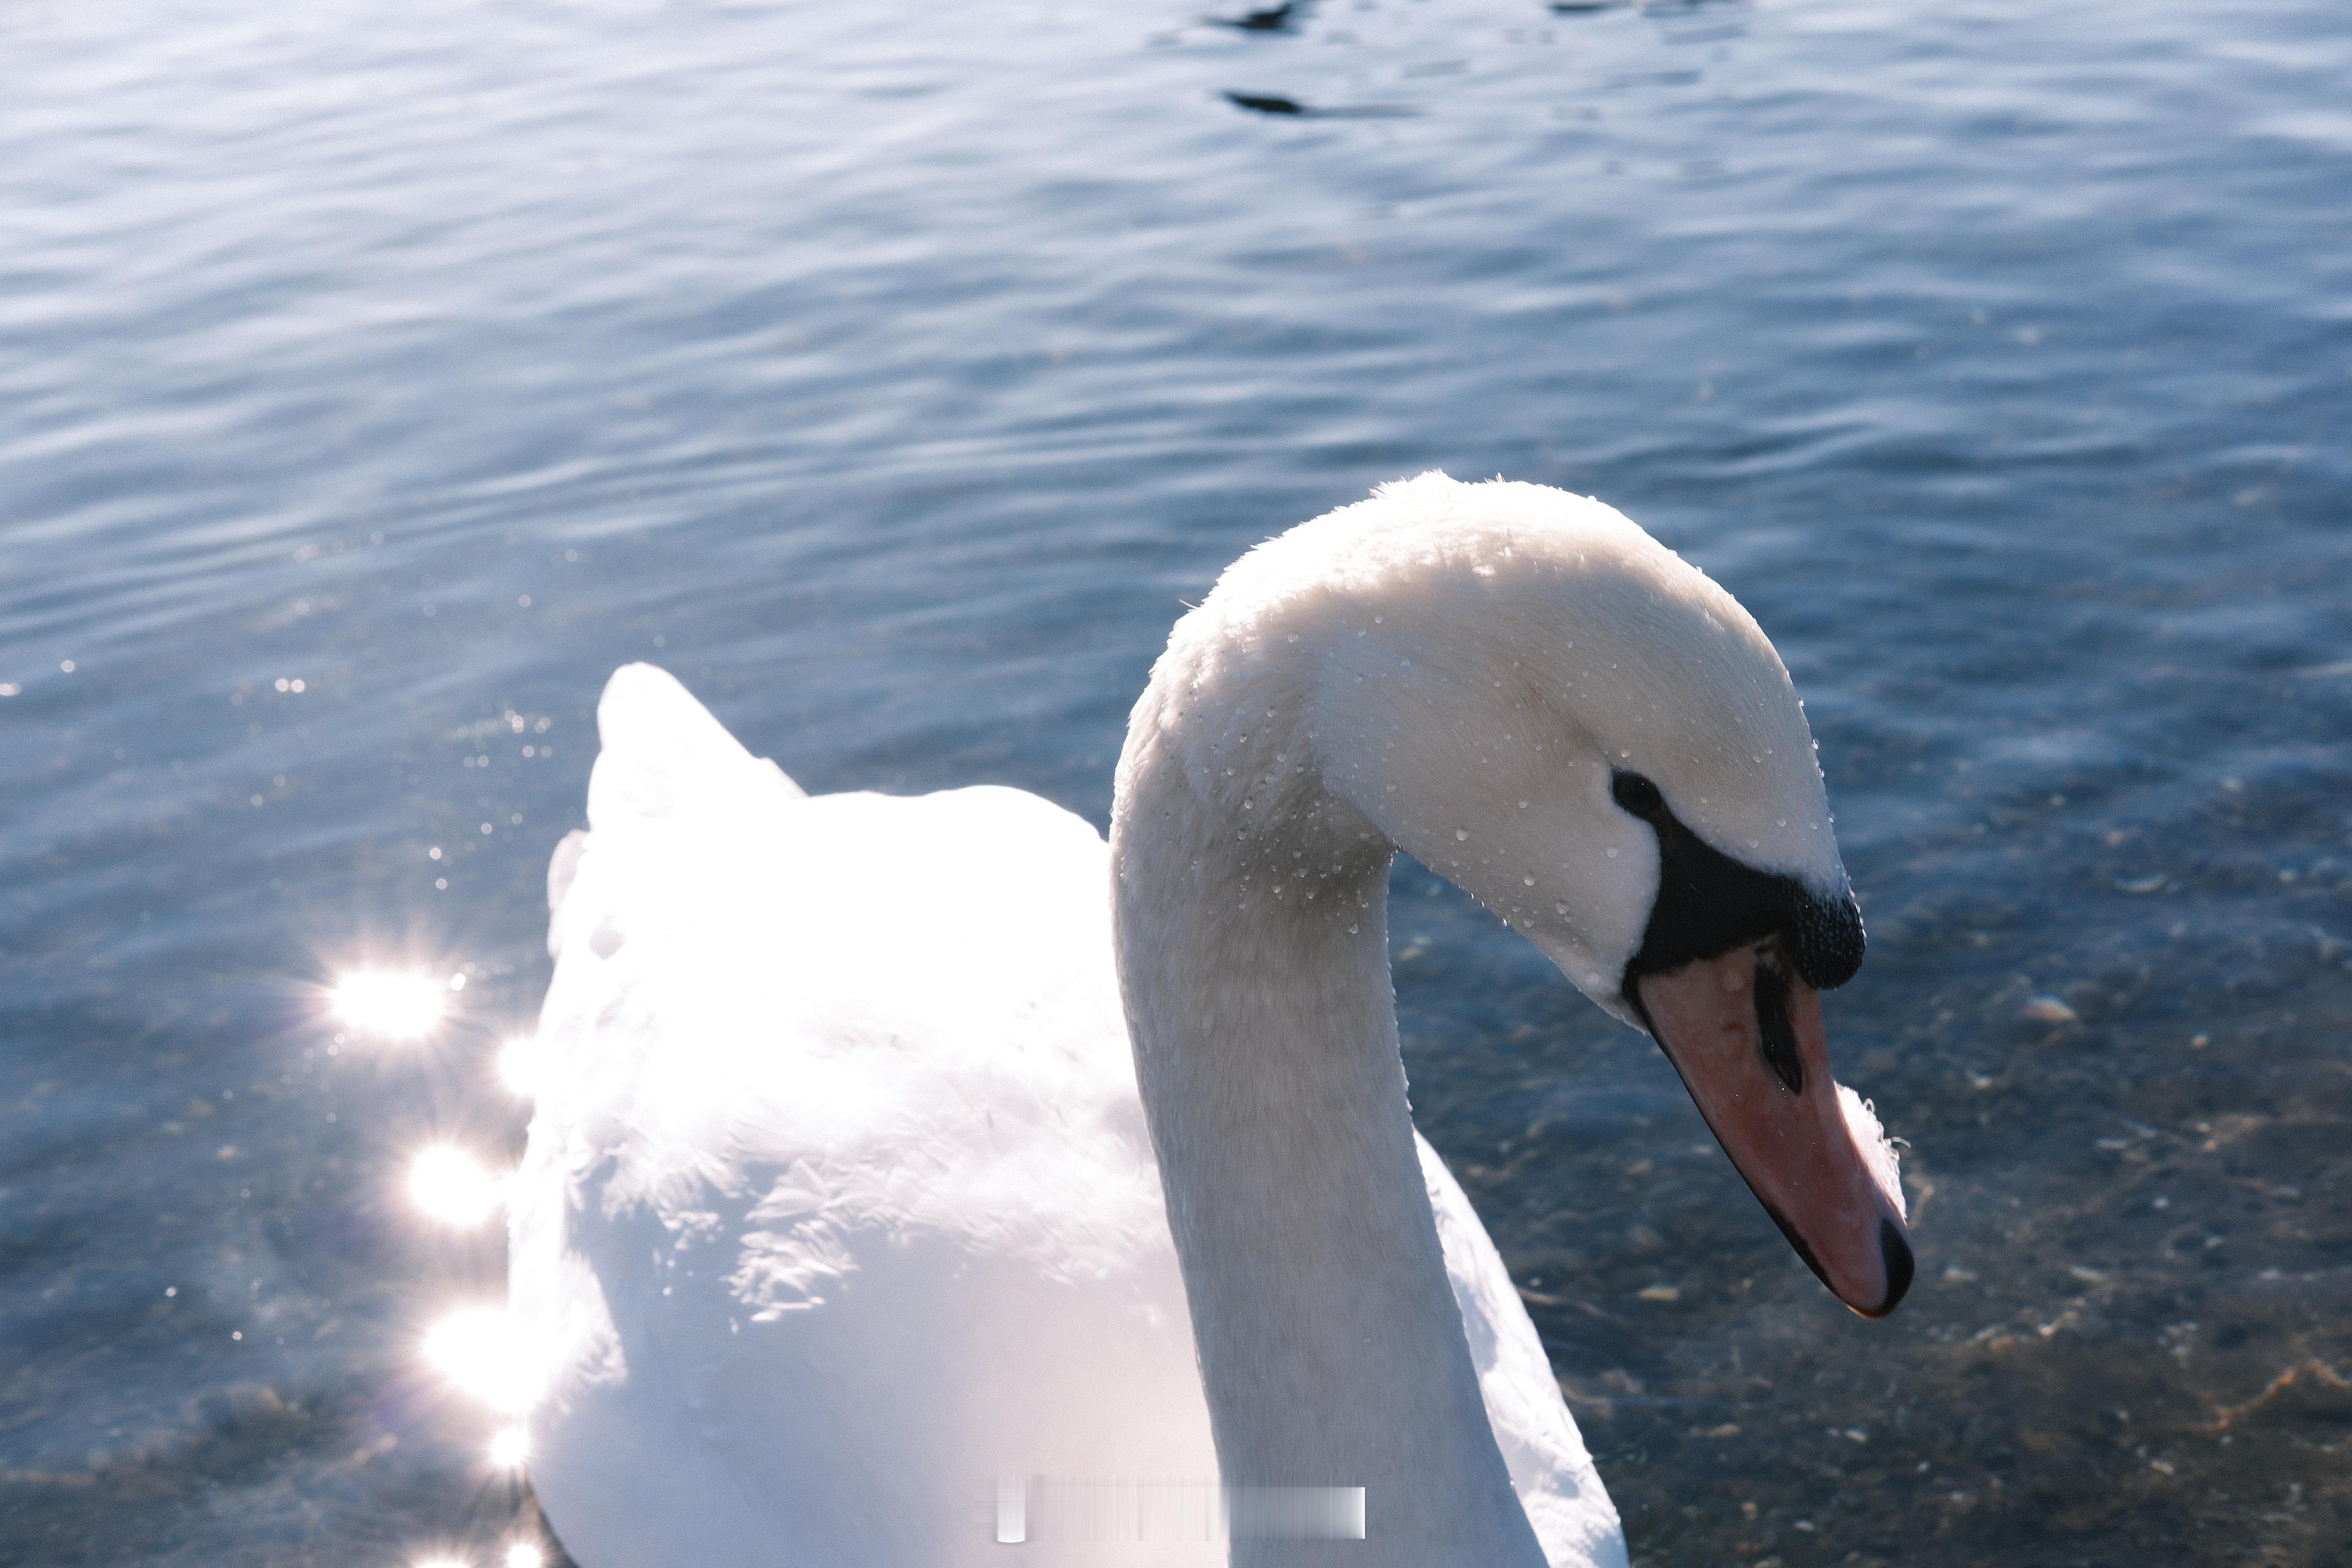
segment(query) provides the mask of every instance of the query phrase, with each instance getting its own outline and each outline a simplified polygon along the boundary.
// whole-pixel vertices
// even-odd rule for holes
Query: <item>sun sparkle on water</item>
[[[442,1019],[450,990],[440,983],[422,973],[386,969],[360,969],[340,976],[333,992],[335,1010],[346,1024],[358,1030],[394,1039],[413,1039],[432,1030]]]
[[[539,1046],[537,1040],[528,1036],[508,1041],[500,1049],[497,1062],[499,1076],[507,1088],[519,1097],[530,1098],[536,1094],[540,1065]]]
[[[411,1163],[407,1190],[413,1202],[433,1218],[454,1226],[469,1226],[479,1223],[503,1204],[505,1183],[466,1152],[446,1144],[436,1144],[420,1152]]]
[[[528,1428],[518,1425],[502,1429],[494,1436],[488,1447],[488,1459],[494,1467],[502,1469],[517,1469],[524,1466],[528,1459],[530,1448]]]
[[[435,1325],[425,1336],[422,1351],[426,1361],[461,1391],[497,1409],[516,1414],[529,1409],[540,1394],[543,1379],[540,1355],[499,1307],[478,1307],[459,1310]]]

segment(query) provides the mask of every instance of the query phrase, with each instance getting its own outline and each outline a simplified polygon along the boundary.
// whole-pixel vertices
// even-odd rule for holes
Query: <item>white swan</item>
[[[1737,602],[1608,507],[1548,489],[1424,475],[1254,550],[1177,628],[1132,716],[1110,845],[1059,807],[1008,789],[810,797],[741,747],[667,675],[632,665],[607,687],[588,816],[550,871],[555,971],[541,1021],[539,1100],[511,1209],[510,1387],[527,1423],[534,1489],[583,1568],[654,1564],[1240,1563],[1623,1565],[1624,1538],[1507,1274],[1460,1190],[1411,1126],[1392,1011],[1384,907],[1391,855],[1403,848],[1496,909],[1607,1011],[1652,1027],[1742,1173],[1824,1282],[1860,1311],[1890,1310],[1910,1278],[1892,1155],[1857,1100],[1832,1084],[1814,988],[1850,974],[1862,945],[1805,721],[1781,662]],[[1279,1491],[1240,1491],[1231,1543],[1207,1538],[1218,1477],[1227,1488],[1336,1488],[1302,1514]]]

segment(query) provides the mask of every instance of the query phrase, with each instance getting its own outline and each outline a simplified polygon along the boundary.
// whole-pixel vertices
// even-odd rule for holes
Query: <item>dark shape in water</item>
[[[1285,0],[1284,4],[1250,11],[1236,16],[1212,16],[1203,19],[1211,24],[1244,31],[1262,32],[1287,32],[1312,9],[1311,5],[1301,5],[1298,0]]]
[[[1409,117],[1417,111],[1402,105],[1370,104],[1323,108],[1306,105],[1285,96],[1267,94],[1247,94],[1226,89],[1223,96],[1236,106],[1260,113],[1328,119],[1371,119]]]
[[[1549,0],[1549,9],[1556,14],[1575,16],[1592,15],[1637,5],[1645,14],[1696,11],[1715,4],[1718,0]]]
[[[1302,115],[1309,112],[1304,106],[1286,97],[1239,93],[1229,89],[1223,94],[1232,103],[1247,110],[1266,114]]]

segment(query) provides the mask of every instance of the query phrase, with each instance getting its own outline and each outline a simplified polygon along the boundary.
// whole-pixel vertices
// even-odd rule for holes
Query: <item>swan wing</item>
[[[551,1523],[583,1568],[708,1560],[761,1565],[999,1563],[1002,1482],[1146,1480],[1196,1489],[1217,1473],[1186,1310],[1112,975],[1103,841],[1084,821],[1021,791],[981,787],[920,797],[805,795],[772,763],[753,756],[667,674],[631,665],[607,686],[586,832],[565,839],[549,870],[554,973],[541,1022],[536,1110],[511,1207],[509,1312],[526,1357],[531,1481]],[[1507,1270],[1459,1186],[1424,1141],[1419,1154],[1494,1432],[1552,1568],[1623,1568],[1624,1538]],[[1222,1544],[1181,1540],[1182,1518],[1164,1517],[1157,1542],[1031,1539],[1030,1563],[1219,1563]]]
[[[1627,1568],[1628,1549],[1620,1521],[1561,1394],[1536,1330],[1493,1242],[1462,1189],[1433,1148],[1416,1133],[1417,1147],[1456,1304],[1460,1310],[1488,1417],[1514,1484],[1551,1568]]]
[[[992,787],[922,796],[805,795],[772,764],[751,756],[668,675],[640,665],[616,673],[598,710],[604,745],[591,785],[590,830],[551,866],[553,975],[540,1027],[540,1092],[511,1213],[509,1310],[529,1354],[530,1477],[552,1524],[584,1568],[677,1562],[902,1565],[997,1561],[997,1485],[1038,1477],[1212,1479],[1216,1472],[1190,1327],[1133,1076],[1109,952],[1106,848],[1089,825],[1034,795]],[[1122,1548],[1034,1540],[1030,1561],[1216,1563],[1221,1543]]]

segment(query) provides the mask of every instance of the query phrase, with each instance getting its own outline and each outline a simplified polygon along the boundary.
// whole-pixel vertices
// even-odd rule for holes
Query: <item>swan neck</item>
[[[1539,1565],[1543,1560],[1491,1432],[1420,1169],[1399,1049],[1387,948],[1388,839],[1310,781],[1235,805],[1223,770],[1175,727],[1152,721],[1149,694],[1130,739],[1112,833],[1118,963],[1144,1107],[1158,1155],[1224,1480],[1233,1486],[1365,1488],[1365,1564]],[[1297,1542],[1235,1541],[1235,1568],[1290,1563]]]

